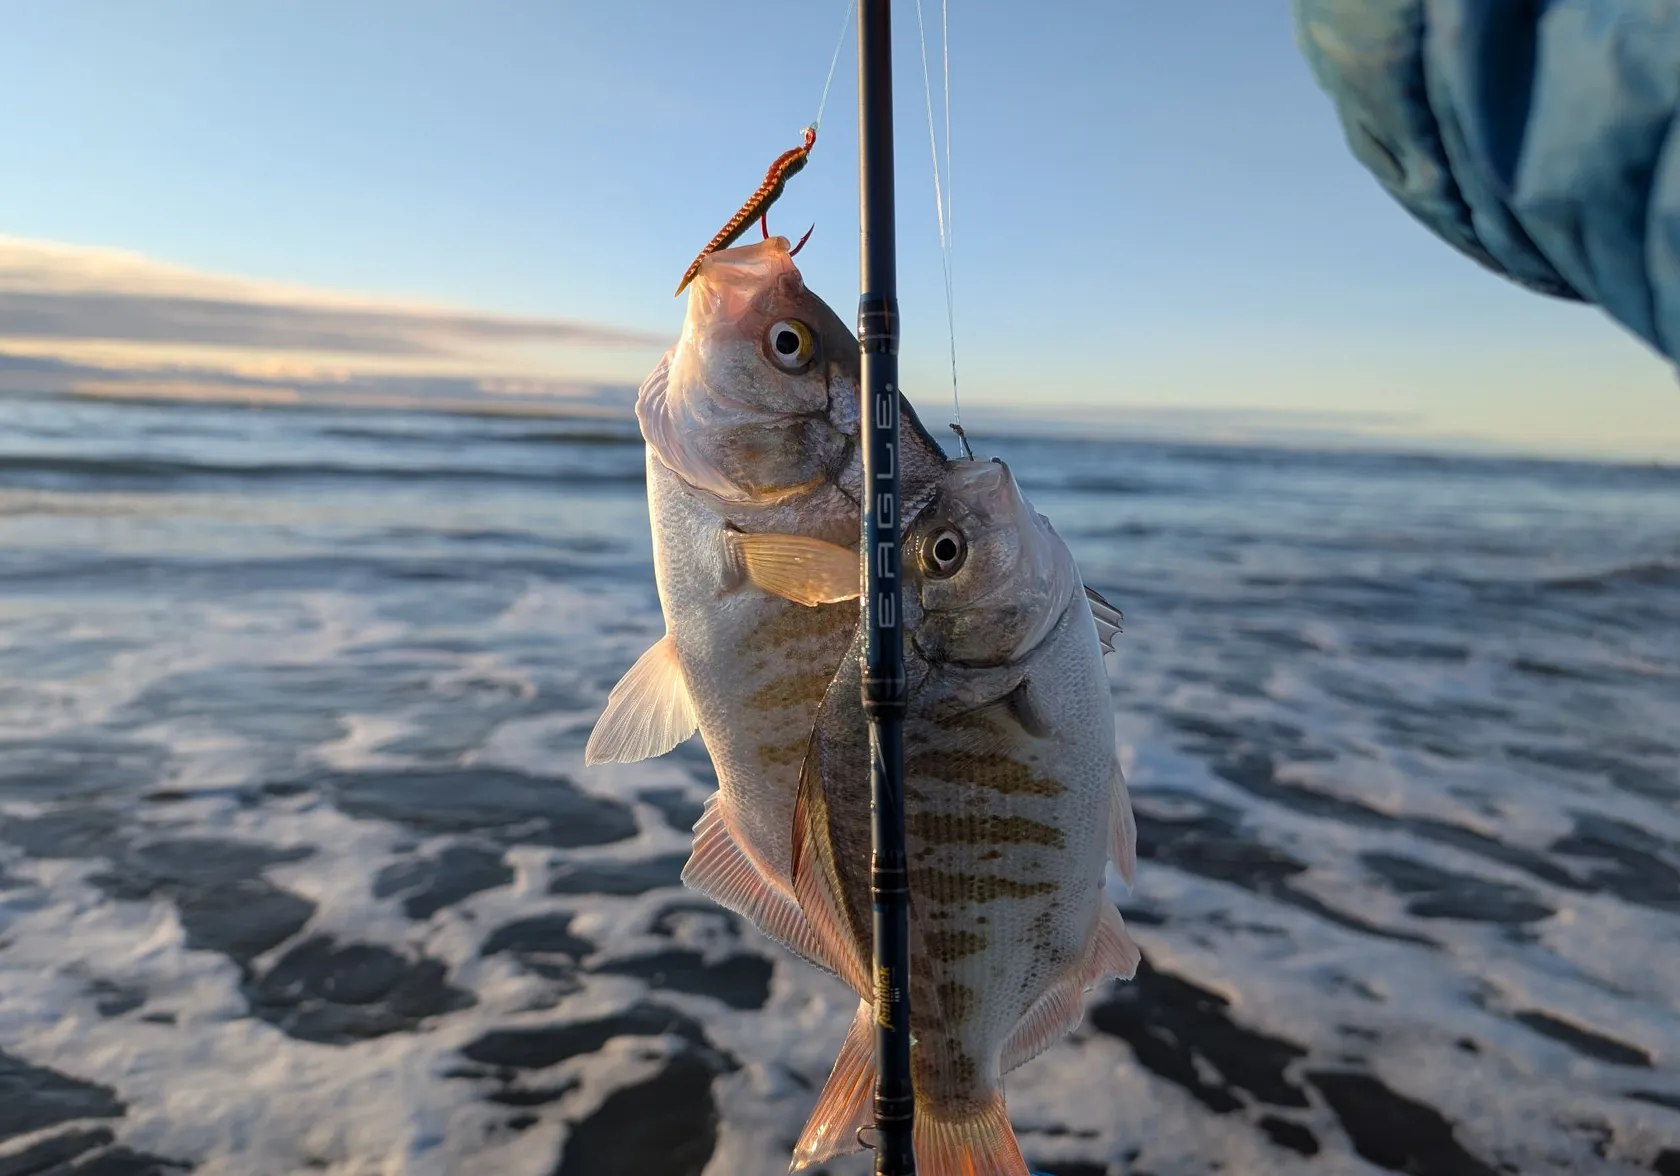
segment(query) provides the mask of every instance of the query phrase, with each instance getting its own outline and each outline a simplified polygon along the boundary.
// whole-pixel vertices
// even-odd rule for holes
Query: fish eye
[[[785,319],[774,322],[767,331],[765,339],[767,353],[777,366],[788,372],[799,372],[811,364],[817,354],[817,342],[814,332],[805,323],[791,319]]]
[[[949,527],[941,527],[924,538],[920,546],[920,562],[924,573],[933,578],[947,578],[953,575],[962,567],[967,555],[967,542],[961,532]]]

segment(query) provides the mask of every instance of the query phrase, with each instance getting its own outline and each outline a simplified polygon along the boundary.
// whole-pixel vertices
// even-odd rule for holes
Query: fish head
[[[638,397],[637,414],[646,440],[666,466],[691,485],[732,503],[778,501],[837,473],[850,454],[858,428],[858,354],[855,338],[828,305],[807,289],[782,236],[718,252],[706,256],[690,286],[682,338],[667,358],[663,380],[651,376]]]
[[[905,554],[908,576],[922,615],[912,628],[912,642],[926,660],[975,667],[996,667],[1020,662],[1043,642],[1080,591],[1081,580],[1069,548],[1023,495],[1008,466],[1000,460],[959,459],[949,462],[937,493],[909,529]]]

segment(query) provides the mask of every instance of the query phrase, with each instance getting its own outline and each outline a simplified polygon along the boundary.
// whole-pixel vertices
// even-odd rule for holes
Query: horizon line
[[[980,400],[963,408],[965,419],[979,415],[981,428],[1009,423],[1012,438],[1041,441],[1090,441],[1339,454],[1358,453],[1395,457],[1438,457],[1680,470],[1680,459],[1588,449],[1552,448],[1469,435],[1335,428],[1330,421],[1405,420],[1400,414],[1291,409],[1237,408],[1135,404],[1097,407],[1063,403],[1032,410]],[[239,408],[274,411],[409,413],[463,417],[633,422],[635,387],[628,385],[592,385],[588,395],[576,397],[422,396],[357,392],[302,395],[290,389],[192,386],[189,391],[137,382],[83,385],[57,390],[0,389],[0,399],[80,400],[154,407]],[[1320,421],[1317,428],[1288,422]],[[928,426],[941,436],[949,426]]]

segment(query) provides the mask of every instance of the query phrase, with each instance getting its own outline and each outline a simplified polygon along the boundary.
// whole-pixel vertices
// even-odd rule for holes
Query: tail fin
[[[870,1003],[860,1000],[857,1013],[844,1041],[832,1071],[796,1145],[789,1171],[797,1171],[813,1164],[861,1150],[857,1136],[858,1130],[872,1122],[876,1070],[874,1031]]]
[[[985,1105],[976,1112],[961,1118],[949,1118],[918,1100],[914,1129],[914,1144],[918,1176],[1030,1176],[1012,1129],[1001,1091],[994,1091]]]

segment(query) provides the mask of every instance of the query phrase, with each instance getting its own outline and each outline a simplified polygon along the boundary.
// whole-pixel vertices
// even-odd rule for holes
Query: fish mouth
[[[792,259],[788,238],[777,236],[747,245],[717,251],[707,256],[689,288],[688,316],[695,325],[737,321],[746,314],[765,290],[792,278],[803,287],[803,281]]]
[[[945,466],[947,482],[946,494],[959,500],[988,523],[1011,520],[1018,512],[1021,500],[1018,488],[1010,468],[1001,458],[993,457],[988,459],[958,458],[949,460]]]

